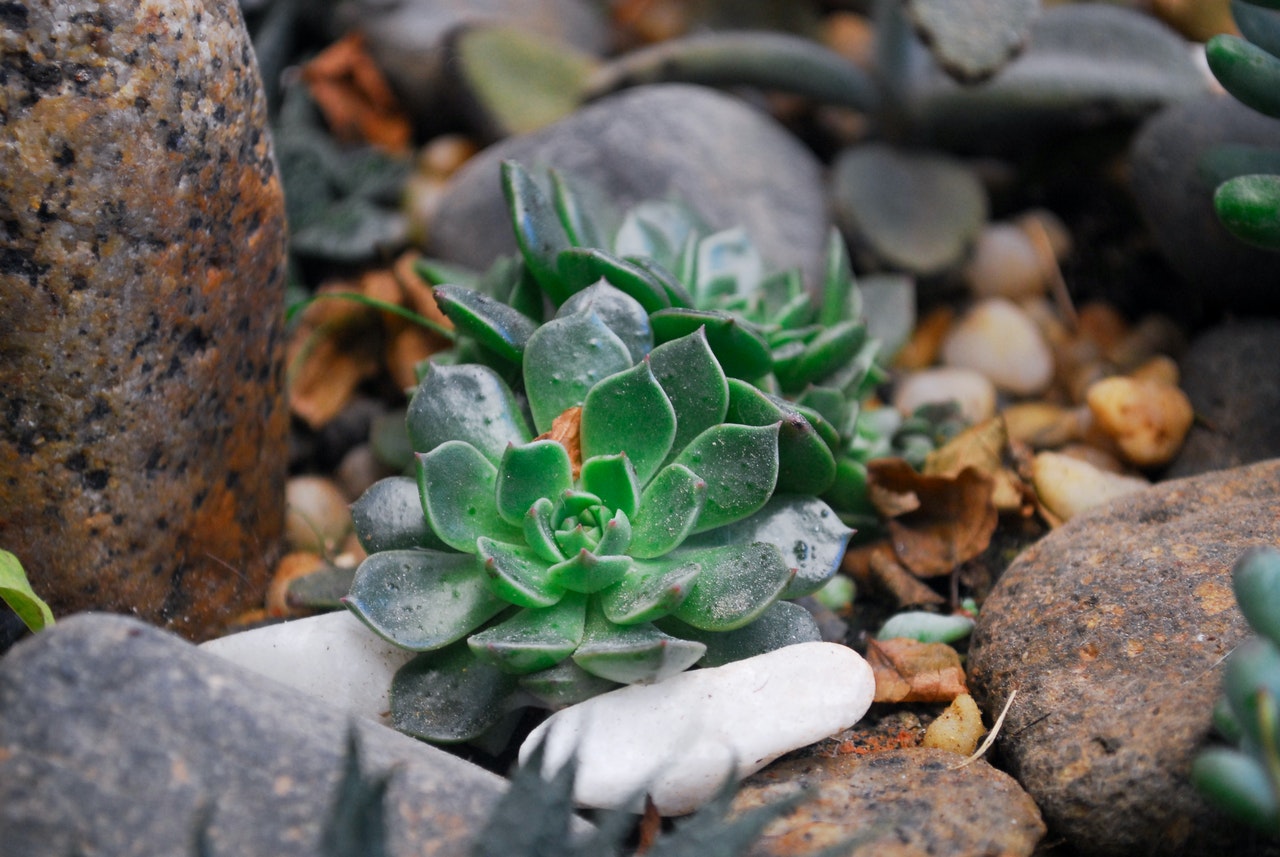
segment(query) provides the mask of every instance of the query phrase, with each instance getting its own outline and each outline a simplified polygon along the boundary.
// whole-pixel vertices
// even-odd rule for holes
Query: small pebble
[[[1037,247],[1023,230],[1010,223],[994,223],[987,226],[977,240],[973,253],[963,272],[964,279],[973,295],[980,298],[997,297],[1016,299],[1043,294],[1047,285],[1042,257]]]
[[[1046,402],[1033,401],[1013,404],[1001,411],[1010,441],[1024,443],[1035,449],[1051,449],[1082,438],[1092,421],[1092,417],[1087,408],[1071,408]]]
[[[340,545],[352,529],[352,522],[347,499],[332,480],[315,476],[300,476],[289,479],[286,488],[286,541],[291,551],[308,551],[323,554],[331,552]]]
[[[967,757],[974,753],[982,736],[986,731],[983,725],[981,712],[971,695],[966,692],[956,697],[947,708],[927,727],[923,741],[923,746],[950,751]]]
[[[1139,467],[1155,467],[1168,463],[1180,449],[1195,416],[1188,397],[1177,387],[1157,381],[1119,376],[1101,380],[1090,387],[1085,398],[1099,429],[1113,440],[1125,460]]]
[[[869,708],[876,688],[870,665],[850,648],[839,644],[816,642],[794,645],[719,667],[688,671],[651,685],[634,685],[606,693],[557,712],[532,732],[519,750],[522,764],[538,743],[546,741],[545,770],[556,771],[572,755],[577,755],[576,802],[587,807],[640,809],[632,802],[643,788],[663,815],[689,814],[716,794],[727,776],[746,777],[784,753],[812,743],[854,725]]]
[[[943,362],[949,366],[969,368],[982,373],[1001,389],[1017,395],[1032,395],[1043,391],[1053,379],[1054,363],[1051,351],[1035,322],[1015,304],[1003,298],[994,298],[979,302],[951,330],[942,347]]]
[[[326,567],[325,562],[318,554],[307,552],[296,551],[285,555],[277,564],[267,591],[265,615],[274,618],[284,617],[296,612],[287,602],[288,589],[291,582]]]
[[[962,417],[970,424],[979,424],[995,415],[997,393],[994,385],[986,376],[974,370],[960,367],[937,367],[914,372],[908,375],[896,386],[893,404],[905,416],[909,416],[921,405],[954,401],[959,404]]]
[[[1048,510],[1065,521],[1087,510],[1121,496],[1146,489],[1150,484],[1144,479],[1105,471],[1084,460],[1054,452],[1040,452],[1033,461],[1033,485],[1041,501]]]

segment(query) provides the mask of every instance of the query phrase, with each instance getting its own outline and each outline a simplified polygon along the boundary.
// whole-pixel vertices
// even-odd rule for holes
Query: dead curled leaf
[[[580,431],[582,410],[582,406],[575,406],[568,409],[555,418],[550,429],[535,439],[540,440],[549,439],[557,442],[564,446],[569,454],[572,470],[572,476],[575,480],[579,477],[582,465],[582,458],[580,440]]]
[[[875,702],[899,703],[904,702],[950,702],[967,690],[964,671],[957,651],[945,643],[923,643],[907,638],[895,638],[887,640],[869,639],[866,658],[872,668],[875,680]]]
[[[337,139],[351,143],[371,142],[395,153],[407,152],[412,134],[411,125],[385,78],[365,49],[363,36],[356,31],[335,42],[302,67],[302,78]]]
[[[858,586],[886,593],[901,607],[946,604],[946,599],[913,575],[898,562],[889,543],[883,540],[871,544],[849,549],[842,560],[842,571],[854,578]]]
[[[1009,435],[1006,423],[1000,415],[966,429],[942,447],[929,454],[923,471],[925,475],[956,476],[966,467],[971,467],[992,479],[992,501],[997,511],[1030,514],[1029,499],[1030,492],[1025,482],[1011,469],[1005,466],[1005,459],[1009,446]]]

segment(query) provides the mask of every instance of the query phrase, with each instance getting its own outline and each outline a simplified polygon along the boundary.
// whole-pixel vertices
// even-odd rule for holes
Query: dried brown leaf
[[[582,464],[582,457],[580,441],[580,430],[582,410],[582,406],[575,406],[566,410],[554,419],[550,430],[538,436],[536,440],[548,439],[555,440],[565,447],[569,454],[572,467],[572,475],[575,480],[579,477]]]
[[[959,654],[946,643],[923,643],[907,638],[895,638],[887,640],[869,639],[866,658],[872,668],[876,684],[874,702],[950,702],[967,690],[964,673]]]
[[[361,34],[353,32],[334,43],[302,67],[302,77],[335,137],[344,142],[355,143],[369,142],[396,153],[407,152],[412,134],[411,125],[385,78],[367,51]]]
[[[898,562],[887,540],[847,551],[842,561],[842,571],[851,576],[859,586],[886,593],[895,600],[898,607],[944,604],[946,599],[917,578]]]
[[[967,429],[927,457],[924,469],[924,475],[955,476],[968,466],[992,479],[992,503],[999,512],[1023,512],[1028,503],[1029,490],[1016,473],[1004,465],[1009,443],[1007,425],[1002,417],[997,416]]]

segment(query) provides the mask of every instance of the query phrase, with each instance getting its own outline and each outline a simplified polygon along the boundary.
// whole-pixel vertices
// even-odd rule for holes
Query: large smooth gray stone
[[[0,853],[10,857],[66,857],[70,855],[190,855],[201,813],[210,810],[208,837],[214,857],[318,857],[324,822],[342,773],[349,728],[358,729],[363,771],[373,775],[395,768],[385,805],[390,855],[464,856],[504,786],[502,778],[369,720],[356,720],[309,697],[201,651],[164,632],[130,619],[102,614],[80,614],[19,644],[0,661]]]
[[[772,269],[801,266],[811,286],[818,286],[829,225],[821,166],[815,157],[773,119],[734,97],[693,85],[656,85],[635,88],[596,102],[552,126],[489,147],[466,164],[447,190],[429,233],[430,254],[478,269],[485,269],[500,255],[515,252],[516,246],[500,183],[500,162],[512,158],[527,167],[550,166],[602,188],[621,209],[644,200],[677,197],[691,206],[714,228],[744,227]]]

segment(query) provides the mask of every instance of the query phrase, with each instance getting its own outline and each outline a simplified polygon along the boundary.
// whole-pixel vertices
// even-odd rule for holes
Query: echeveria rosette
[[[392,689],[393,718],[399,728],[435,740],[470,740],[499,721],[507,710],[535,701],[555,708],[617,684],[659,680],[707,658],[710,637],[732,638],[710,653],[712,663],[817,636],[811,618],[779,599],[813,592],[834,573],[850,532],[823,502],[813,497],[776,495],[781,421],[750,425],[729,421],[731,386],[700,330],[651,349],[646,314],[631,300],[604,284],[567,301],[556,318],[535,328],[521,345],[521,382],[529,411],[495,370],[475,364],[430,366],[409,406],[409,434],[418,452],[417,497],[403,476],[379,483],[354,506],[361,539],[373,552],[358,570],[347,604],[374,632],[404,648],[425,652],[398,673]],[[580,406],[580,467],[560,441],[538,436]],[[422,519],[387,507],[417,500]]]

